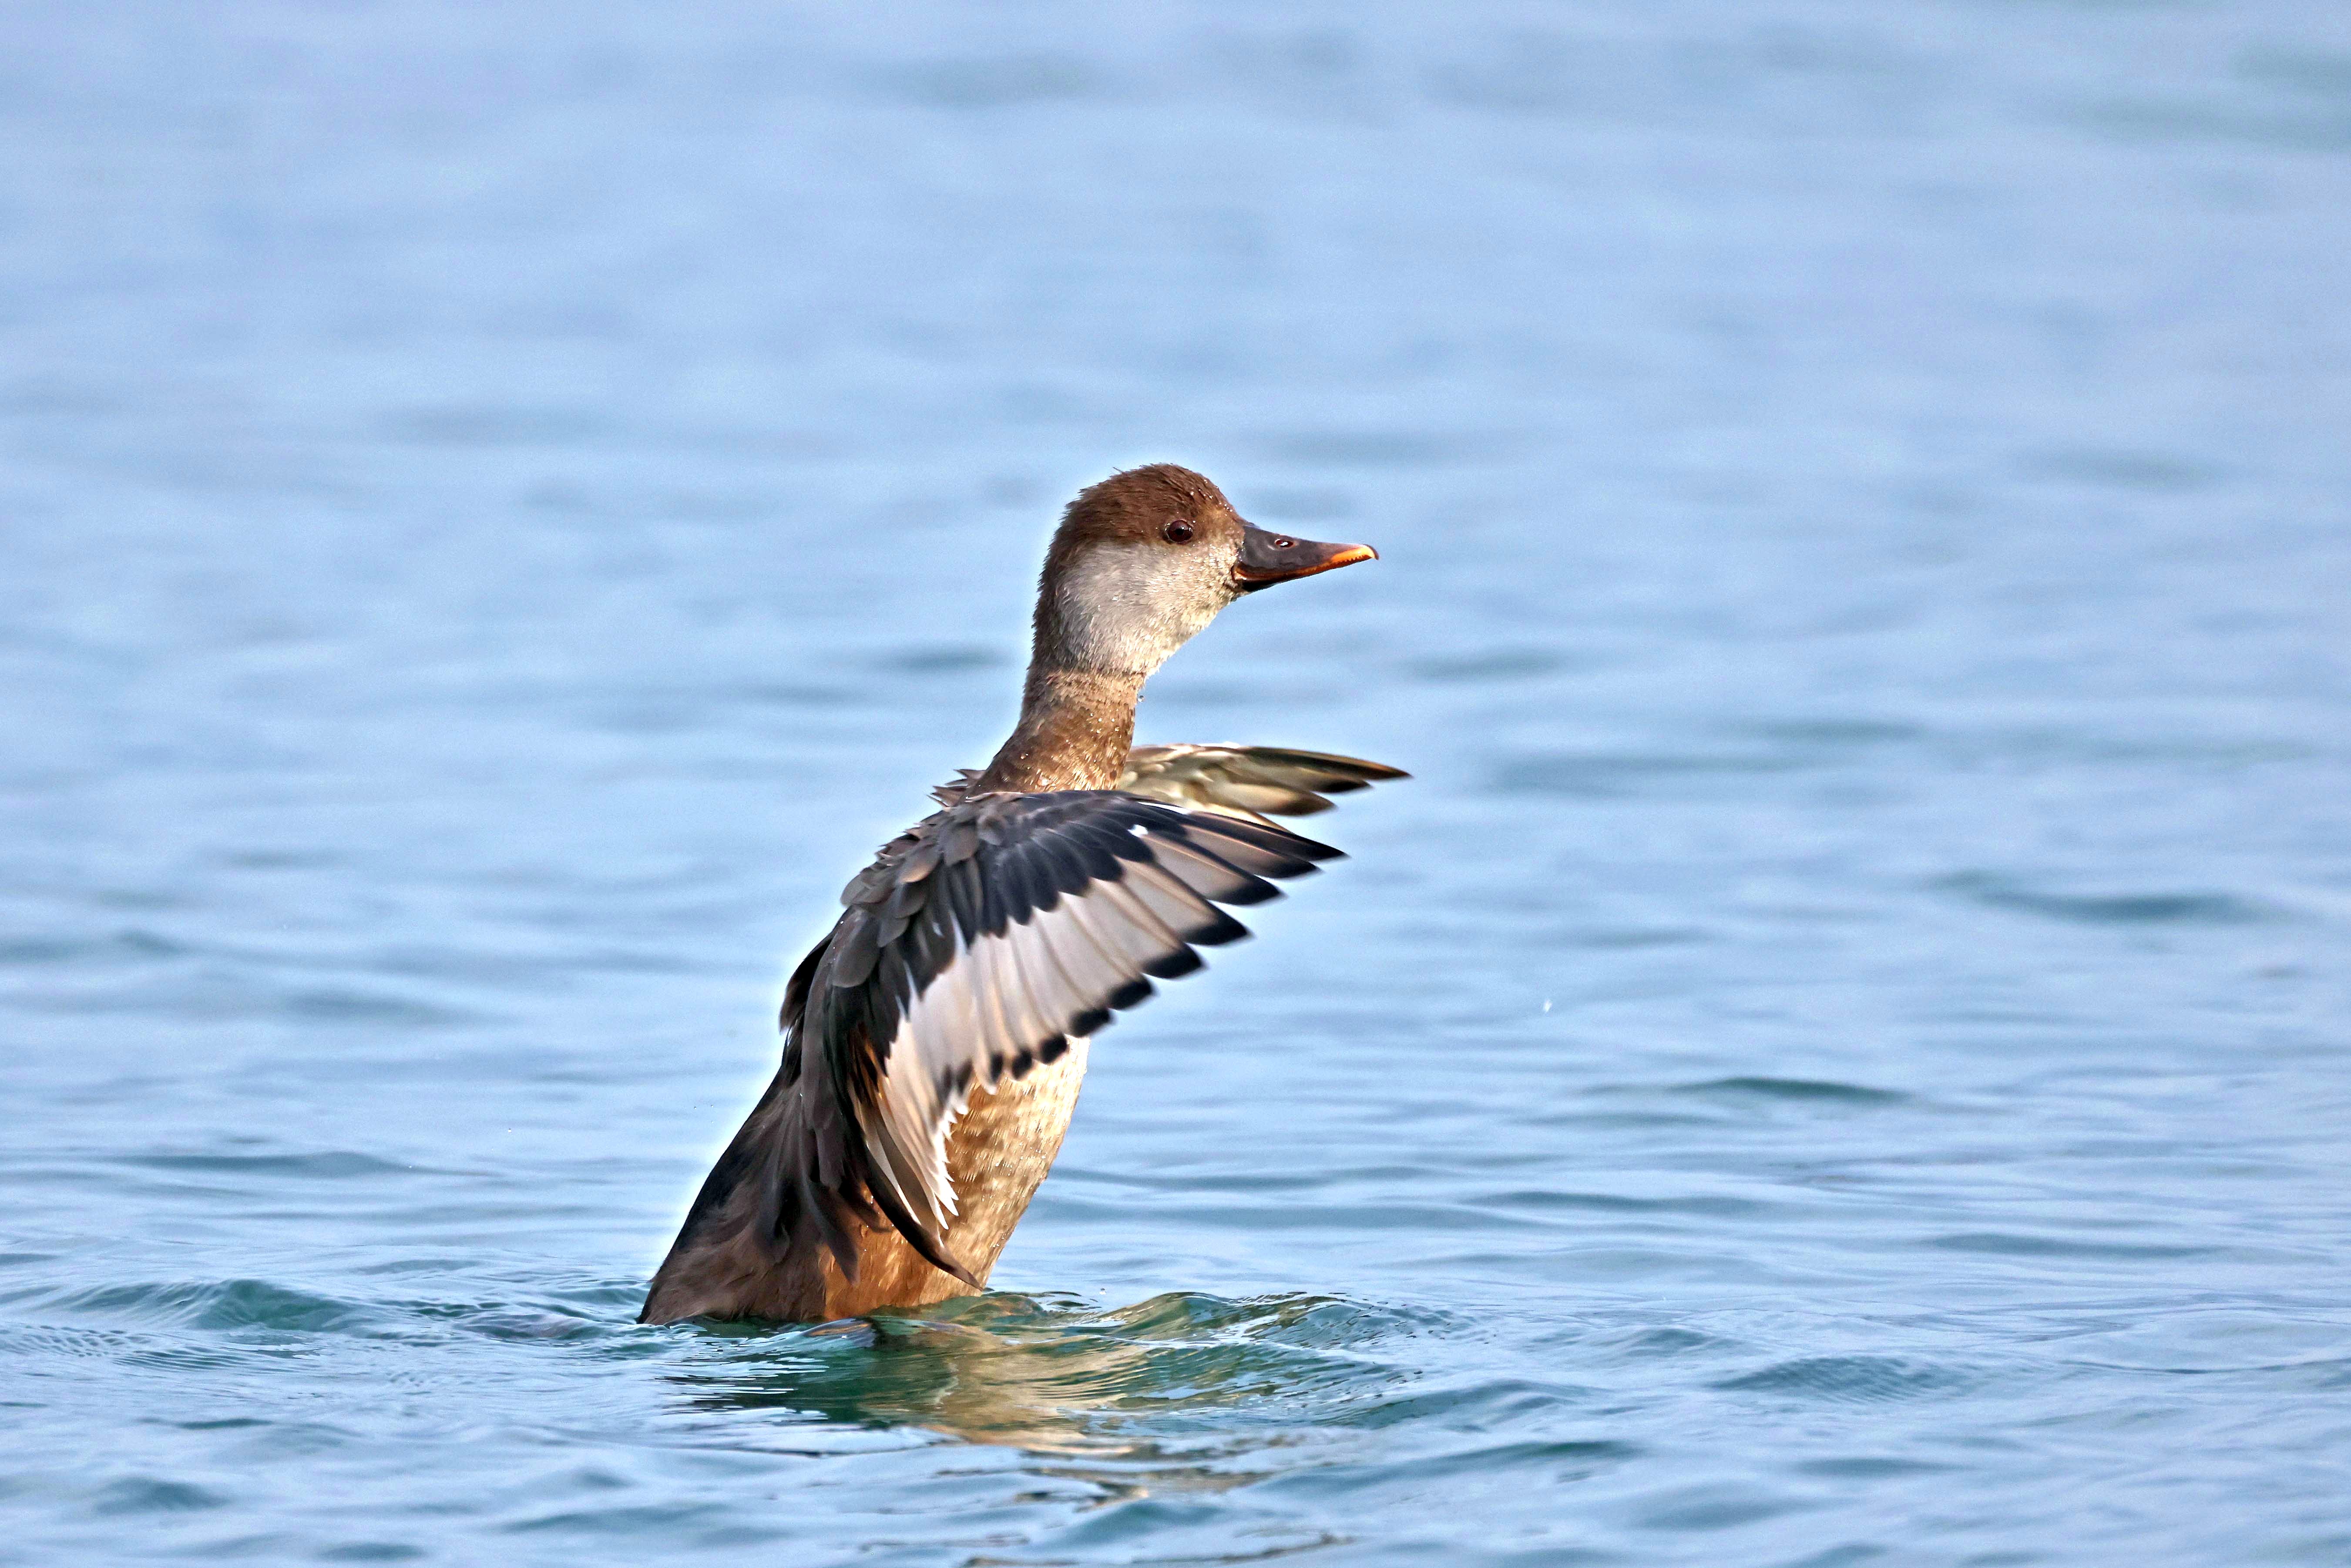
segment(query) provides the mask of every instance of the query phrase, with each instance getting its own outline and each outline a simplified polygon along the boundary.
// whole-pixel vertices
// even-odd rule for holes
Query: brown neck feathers
[[[1111,789],[1127,768],[1143,675],[1040,667],[1029,670],[1019,723],[972,789],[974,793]]]

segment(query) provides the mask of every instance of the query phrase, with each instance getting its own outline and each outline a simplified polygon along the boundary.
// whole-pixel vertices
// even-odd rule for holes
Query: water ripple
[[[2259,902],[2219,892],[2149,892],[2088,894],[2051,893],[1990,872],[1970,872],[1942,878],[1937,886],[1987,907],[2040,915],[2069,923],[2096,925],[2227,925],[2254,924],[2276,918],[2274,910]]]
[[[1878,1403],[1949,1393],[1969,1386],[1973,1380],[1952,1369],[1876,1356],[1802,1357],[1712,1384],[1713,1387],[1726,1391],[1774,1393],[1842,1403]]]

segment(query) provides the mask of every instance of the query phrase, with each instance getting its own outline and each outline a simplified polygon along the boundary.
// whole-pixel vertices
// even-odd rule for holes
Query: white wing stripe
[[[1221,924],[1213,909],[1181,882],[1153,864],[1138,863],[1128,866],[1125,883],[1136,897],[1180,936],[1187,939],[1211,930]]]
[[[1186,945],[1179,935],[1170,927],[1122,881],[1099,883],[1089,892],[1089,902],[1099,899],[1117,915],[1122,916],[1149,940],[1157,943],[1156,957]]]
[[[1202,897],[1226,902],[1246,899],[1253,893],[1264,897],[1273,893],[1270,884],[1210,857],[1209,853],[1194,845],[1169,838],[1155,841],[1157,865]]]
[[[1097,899],[1090,889],[1088,897],[1065,901],[1064,906],[1071,911],[1072,924],[1126,979],[1140,976],[1152,962],[1166,955],[1168,948],[1135,925],[1123,918],[1108,898]]]

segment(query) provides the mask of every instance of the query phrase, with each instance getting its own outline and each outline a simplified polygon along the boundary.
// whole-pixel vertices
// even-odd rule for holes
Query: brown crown
[[[1067,507],[1047,559],[1045,570],[1048,577],[1080,546],[1098,541],[1159,539],[1167,522],[1191,521],[1203,536],[1241,527],[1241,519],[1219,488],[1204,476],[1174,464],[1155,464],[1117,473],[1081,491]]]

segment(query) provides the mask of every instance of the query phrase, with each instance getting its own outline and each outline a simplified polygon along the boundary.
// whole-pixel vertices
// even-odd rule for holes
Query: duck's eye
[[[1166,524],[1162,531],[1168,542],[1181,544],[1190,541],[1195,536],[1195,527],[1190,521],[1176,520]]]
[[[1295,547],[1297,541],[1288,537],[1278,537],[1272,542],[1272,548],[1279,549],[1288,549]]]

